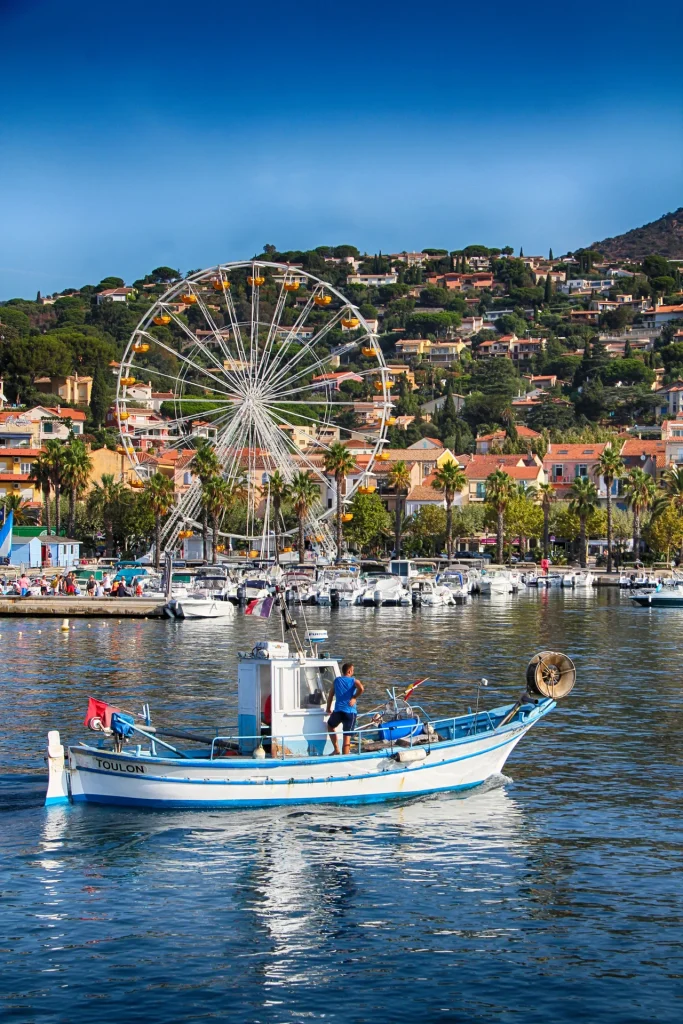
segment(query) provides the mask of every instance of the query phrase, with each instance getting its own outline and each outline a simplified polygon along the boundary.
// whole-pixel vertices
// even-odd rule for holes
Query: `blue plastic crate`
[[[423,730],[418,718],[406,718],[383,723],[379,728],[379,735],[381,740],[386,741],[392,741],[412,735],[417,735]]]

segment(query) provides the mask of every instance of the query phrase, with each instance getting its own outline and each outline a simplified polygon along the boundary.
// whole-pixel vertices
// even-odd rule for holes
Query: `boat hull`
[[[369,803],[422,796],[436,792],[461,790],[481,785],[488,777],[500,773],[509,755],[528,730],[556,704],[550,700],[529,714],[525,722],[461,740],[434,743],[429,747],[402,748],[411,752],[424,751],[424,759],[405,763],[397,760],[397,749],[353,755],[261,760],[241,757],[212,760],[161,758],[128,753],[117,754],[86,746],[71,747],[69,753],[71,799],[76,802],[148,807],[243,807],[311,803]]]

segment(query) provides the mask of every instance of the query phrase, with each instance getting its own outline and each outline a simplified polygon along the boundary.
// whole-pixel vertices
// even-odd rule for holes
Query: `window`
[[[575,478],[587,478],[588,474],[587,469],[587,465],[583,464],[577,464],[575,467]]]
[[[29,474],[31,471],[31,463],[20,463],[20,470],[21,474]]]
[[[324,705],[327,698],[327,694],[333,683],[335,676],[335,669],[332,664],[323,666],[313,666],[309,665],[303,666],[299,669],[299,707],[306,708],[320,707]]]
[[[42,425],[43,431],[45,433],[53,433],[53,423],[49,421],[44,421]]]
[[[80,434],[82,431],[82,425],[79,423],[72,423],[72,427],[71,428],[74,434]]]
[[[552,468],[552,473],[553,479],[557,480],[562,478],[563,474],[563,465],[554,465]]]
[[[486,486],[485,482],[476,482],[476,497],[483,500],[486,495]]]
[[[188,471],[184,473],[183,480],[184,485],[190,485],[192,481],[192,473]]]

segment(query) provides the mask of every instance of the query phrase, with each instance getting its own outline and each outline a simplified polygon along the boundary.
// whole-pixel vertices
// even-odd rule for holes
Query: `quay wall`
[[[49,617],[74,618],[78,617],[103,618],[161,618],[164,600],[154,600],[142,598],[111,598],[43,597],[37,598],[23,597],[0,597],[0,617],[10,616],[33,617]]]

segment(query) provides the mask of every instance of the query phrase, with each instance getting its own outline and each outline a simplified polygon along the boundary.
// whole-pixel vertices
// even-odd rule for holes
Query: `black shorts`
[[[328,729],[335,729],[341,724],[343,728],[343,734],[347,735],[355,731],[357,715],[353,713],[333,711],[328,720]]]

